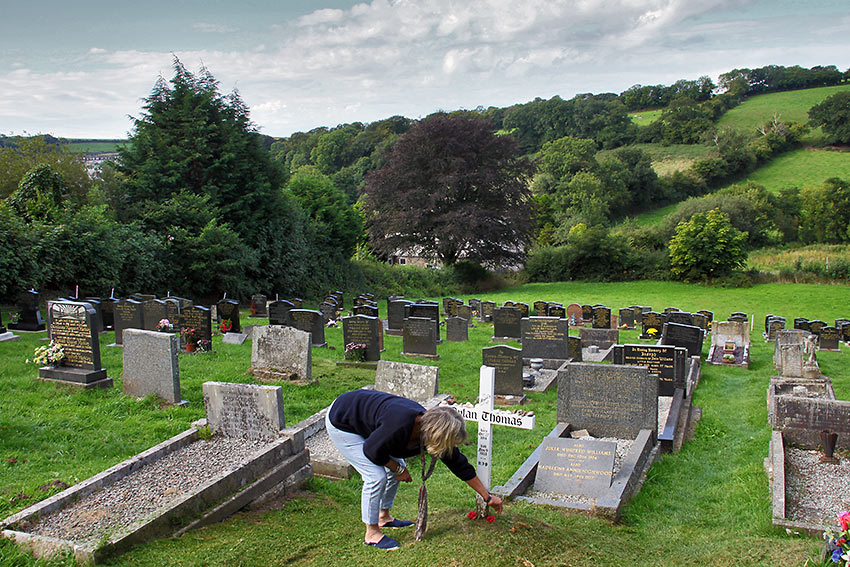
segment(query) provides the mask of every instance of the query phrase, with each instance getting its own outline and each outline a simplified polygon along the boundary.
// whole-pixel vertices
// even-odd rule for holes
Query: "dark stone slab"
[[[569,423],[574,430],[587,429],[591,435],[598,437],[635,438],[642,429],[658,430],[658,378],[644,367],[587,363],[567,363],[558,370],[558,398],[557,419],[559,423]]]
[[[123,330],[129,328],[144,329],[144,306],[141,302],[131,299],[125,299],[118,302],[114,305],[115,341],[117,345],[123,344]]]
[[[540,301],[534,301],[533,306],[534,310],[537,316],[543,317],[548,316],[548,309],[549,305],[547,301],[538,300]]]
[[[388,330],[399,331],[403,328],[405,313],[405,306],[414,304],[410,301],[401,299],[388,302]]]
[[[536,491],[558,493],[568,495],[580,495],[598,497],[610,489],[613,476],[613,469],[617,446],[614,442],[607,441],[545,437],[541,445],[540,459],[537,468],[534,485]]]
[[[239,302],[234,300],[222,300],[217,303],[217,317],[219,323],[225,320],[231,321],[232,327],[230,332],[237,333],[241,333],[242,331],[240,320]]]
[[[201,340],[212,341],[212,319],[210,309],[206,307],[197,305],[191,305],[182,311],[182,327],[195,329],[199,335]]]
[[[291,309],[295,308],[292,302],[285,300],[277,300],[269,303],[267,307],[269,322],[270,325],[289,325],[289,318],[288,314]]]
[[[495,368],[495,384],[494,391],[496,395],[507,395],[518,396],[523,394],[522,373],[523,350],[503,345],[482,348],[483,365]]]
[[[109,380],[108,386],[112,385],[106,374],[106,370],[101,367],[100,346],[97,332],[92,324],[94,309],[90,304],[82,302],[64,302],[52,301],[47,303],[51,323],[51,339],[62,346],[65,356],[60,366],[47,366],[39,369],[39,378],[85,386]]]
[[[569,358],[568,347],[568,340],[569,324],[566,320],[553,317],[530,317],[521,319],[522,354],[523,358],[536,358],[565,360]]]
[[[662,314],[655,312],[648,312],[642,314],[642,333],[640,337],[644,339],[649,338],[659,338],[663,331],[664,321],[664,317]]]
[[[521,313],[522,313],[522,317],[529,317],[530,311],[529,305],[525,303],[519,302],[518,302],[514,304],[514,307],[520,309]]]
[[[839,350],[840,333],[837,328],[830,326],[825,326],[820,329],[818,344],[818,350],[831,350],[835,351]]]
[[[472,308],[467,305],[457,305],[457,316],[462,318],[467,321],[467,326],[473,326],[473,315]]]
[[[483,321],[489,322],[493,320],[493,316],[496,306],[495,302],[489,301],[482,301],[480,305],[481,307],[480,314],[480,320]]]
[[[653,345],[628,344],[614,346],[613,359],[614,364],[625,365],[644,366],[648,368],[650,373],[657,374],[659,378],[659,396],[672,396],[676,388],[685,389],[688,358],[687,351],[684,347]]]
[[[604,307],[596,307],[593,309],[592,324],[592,328],[597,329],[611,329],[611,312],[610,308],[602,306]]]
[[[355,307],[352,311],[354,315],[365,315],[371,317],[379,318],[379,307],[368,304],[362,304]]]
[[[767,321],[766,338],[769,341],[775,341],[778,332],[785,329],[786,321],[784,317],[771,316],[771,318]]]
[[[263,318],[268,316],[267,305],[268,299],[266,295],[260,294],[256,294],[251,297],[250,309],[251,311],[251,317],[256,317]]]
[[[689,312],[678,311],[674,311],[667,314],[666,322],[671,323],[675,323],[685,325],[694,326],[693,315]]]
[[[576,362],[580,362],[583,360],[582,349],[582,342],[580,337],[568,336],[568,357],[571,361]]]
[[[698,310],[700,311],[695,312],[704,316],[708,319],[709,322],[712,322],[714,319],[714,314],[712,311],[706,310]]]
[[[809,328],[810,332],[819,336],[822,329],[827,326],[826,322],[819,320],[813,320],[809,322]]]
[[[326,346],[324,327],[324,319],[319,311],[303,309],[290,309],[289,314],[291,322],[290,326],[303,331],[311,333],[312,346],[319,347]]]
[[[403,355],[412,356],[423,356],[436,359],[437,357],[436,347],[437,343],[437,336],[433,322],[430,318],[424,317],[407,317],[404,322],[403,335]]]
[[[581,328],[579,331],[583,347],[596,346],[601,350],[605,350],[614,345],[619,343],[619,329],[591,328]]]
[[[438,343],[441,342],[440,329],[440,321],[439,306],[435,303],[430,302],[426,303],[417,303],[419,302],[405,306],[405,318],[427,318],[431,320],[434,327],[434,335]]]
[[[633,329],[635,326],[635,313],[634,309],[630,308],[621,308],[618,313],[618,318],[619,326],[621,327],[625,326],[625,328],[629,329]]]
[[[45,323],[41,315],[39,307],[40,303],[39,298],[39,294],[34,290],[28,290],[21,293],[19,297],[18,306],[17,321],[7,323],[8,330],[31,331],[42,331],[46,329]]]
[[[692,317],[693,321],[693,325],[698,327],[706,331],[709,329],[709,319],[705,315],[698,313],[694,313]]]
[[[329,320],[336,320],[338,312],[338,306],[336,301],[324,301],[319,304],[319,310],[326,324]],[[354,313],[357,314],[366,314],[364,313]]]
[[[513,338],[517,340],[521,340],[522,330],[521,324],[522,318],[522,313],[519,309],[512,307],[501,307],[494,310],[493,318],[494,328],[494,338]]]
[[[346,346],[351,343],[366,345],[366,361],[376,361],[380,360],[382,347],[380,322],[377,318],[364,315],[354,315],[354,316],[342,318],[344,343]]]
[[[585,321],[592,321],[593,317],[593,305],[585,304],[580,307],[582,307],[582,319]]]
[[[548,310],[548,316],[562,319],[566,319],[567,315],[566,310],[563,305],[556,303],[550,303]]]
[[[663,328],[661,344],[666,345],[680,346],[687,348],[689,356],[701,356],[704,337],[704,331],[698,327],[673,323],[666,323]]]
[[[168,318],[167,308],[164,300],[154,299],[143,302],[144,307],[143,311],[144,317],[144,329],[154,331],[161,320]],[[171,325],[175,325],[173,321]]]
[[[838,449],[846,450],[850,448],[850,401],[832,400],[820,398],[808,398],[783,395],[779,395],[774,397],[774,410],[771,420],[772,429],[782,432],[786,442],[797,444],[804,448],[815,449],[821,444],[819,435],[821,431],[826,429],[838,434]]]
[[[445,319],[446,327],[446,340],[456,342],[468,340],[468,321],[461,317],[449,317]]]

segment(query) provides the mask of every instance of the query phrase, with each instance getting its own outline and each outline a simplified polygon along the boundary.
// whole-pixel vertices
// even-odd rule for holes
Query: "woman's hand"
[[[503,505],[503,501],[500,497],[496,495],[491,493],[490,498],[489,505],[495,510],[497,514],[501,514]]]
[[[396,476],[397,480],[401,481],[402,482],[412,482],[412,478],[409,471],[405,468],[402,472],[401,474],[397,474]]]

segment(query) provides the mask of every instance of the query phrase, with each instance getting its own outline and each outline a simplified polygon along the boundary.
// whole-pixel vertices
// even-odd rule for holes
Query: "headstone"
[[[745,323],[748,322],[748,317],[745,315],[730,315],[727,320],[731,322],[741,323]]]
[[[548,310],[548,316],[557,318],[566,319],[567,314],[565,309],[563,305],[556,303],[550,303]]]
[[[29,331],[40,331],[45,330],[45,323],[42,318],[39,307],[39,294],[34,290],[27,290],[22,293],[19,299],[17,321],[7,323],[8,330]]]
[[[709,322],[708,318],[704,315],[699,313],[694,313],[692,316],[693,321],[693,325],[698,327],[706,331],[709,329]]]
[[[103,318],[104,330],[108,330],[110,331],[114,330],[114,308],[119,299],[113,297],[102,299],[101,305]]]
[[[473,311],[476,317],[480,318],[481,310],[481,300],[477,298],[473,298],[468,301],[469,306]]]
[[[405,306],[414,304],[413,302],[401,299],[388,302],[388,320],[388,331],[393,331],[395,332],[402,331],[405,313]]]
[[[3,325],[2,312],[1,310],[0,313],[0,334],[3,334],[7,332],[7,330],[5,326]]]
[[[299,309],[290,309],[289,314],[292,327],[306,332],[311,333],[312,346],[317,347],[323,347],[327,345],[325,338],[324,327],[324,321],[321,313],[315,310]]]
[[[88,303],[95,309],[95,319],[92,321],[98,333],[101,333],[105,331],[105,327],[103,315],[103,307],[99,297],[87,297],[81,301]]]
[[[612,346],[619,343],[619,329],[591,328],[581,328],[579,331],[582,343],[582,347],[586,348],[590,346],[595,346],[602,350],[607,350]]]
[[[155,299],[143,302],[144,307],[143,311],[144,319],[144,329],[154,331],[157,327],[160,321],[168,318],[166,303],[162,300]],[[176,328],[178,322],[168,321]]]
[[[659,378],[658,396],[672,396],[677,388],[685,389],[686,385],[687,361],[687,350],[683,347],[656,345],[627,344],[614,346],[613,359],[614,364],[624,365],[643,366],[647,367],[650,373],[657,374]]]
[[[449,317],[445,319],[446,327],[446,340],[451,342],[468,341],[468,321],[461,317]]]
[[[688,312],[678,311],[674,311],[667,314],[666,322],[692,326],[694,326],[694,323],[692,314]]]
[[[529,317],[530,309],[528,304],[520,302],[514,303],[514,307],[519,309],[522,313],[522,317]]]
[[[575,303],[568,305],[566,311],[566,317],[568,318],[570,326],[581,326],[583,321],[583,310],[581,306]]]
[[[593,305],[585,304],[581,306],[582,308],[582,317],[583,321],[588,322],[592,321],[593,317]]]
[[[655,312],[643,313],[642,320],[642,333],[639,338],[648,339],[659,338],[662,334],[664,323],[664,317],[662,314]]]
[[[251,313],[251,317],[263,318],[267,316],[267,303],[268,299],[266,295],[260,294],[256,294],[251,297],[250,307]]]
[[[679,324],[675,323],[665,323],[663,329],[661,344],[666,345],[681,346],[687,348],[689,356],[701,356],[702,352],[704,333],[699,327]]]
[[[493,316],[496,306],[495,302],[489,301],[483,301],[480,303],[481,309],[480,314],[481,312],[480,320],[483,321],[488,322],[492,321]]]
[[[417,356],[438,359],[436,351],[437,338],[434,325],[432,320],[426,317],[407,317],[404,322],[403,335],[403,350],[402,354],[408,356]]]
[[[114,305],[115,340],[115,344],[119,345],[123,344],[123,331],[129,328],[144,329],[144,318],[143,314],[144,308],[143,304],[133,299],[122,299]]]
[[[841,340],[844,342],[850,341],[850,321],[847,322],[839,323],[838,327],[840,332]]]
[[[458,312],[458,307],[463,305],[463,301],[457,298],[449,298],[447,306],[448,308],[447,315],[452,317],[457,316]]]
[[[230,332],[235,333],[241,333],[242,331],[240,320],[239,304],[238,301],[232,300],[221,300],[216,304],[217,310],[218,323],[227,320],[231,322],[231,328]]]
[[[809,330],[814,334],[819,335],[822,329],[827,326],[826,322],[819,320],[813,320],[809,322]]]
[[[597,329],[611,329],[611,309],[603,306],[601,307],[597,307],[593,309],[593,315],[592,328]]]
[[[580,362],[583,360],[582,347],[582,342],[580,337],[576,337],[570,336],[568,339],[568,358],[573,362]]]
[[[381,391],[390,393],[410,399],[420,403],[425,402],[439,394],[439,367],[381,360],[378,364],[375,381],[375,389]]]
[[[746,319],[749,316],[744,312],[737,311],[739,312],[734,312],[729,316],[734,317],[742,317]]]
[[[784,330],[786,322],[784,317],[772,316],[767,324],[766,339],[771,342],[775,340],[777,334],[780,330]]]
[[[832,326],[823,326],[820,330],[818,345],[818,350],[824,350],[839,351],[839,347],[840,335],[838,329]]]
[[[145,294],[138,293],[130,295],[130,297],[141,303],[155,299],[156,299],[156,296],[152,294]]]
[[[101,367],[100,347],[98,335],[92,325],[94,310],[89,304],[81,302],[59,302],[49,301],[48,305],[49,317],[52,323],[51,334],[53,341],[62,346],[65,357],[60,366],[46,366],[39,369],[39,378],[87,387],[112,387],[112,379],[107,377],[106,370]]]
[[[523,350],[503,345],[482,348],[483,365],[495,368],[495,395],[502,395],[519,396],[523,395],[522,373],[523,369]]]
[[[548,316],[548,302],[540,300],[533,303],[533,307],[535,312],[537,316],[543,317]]]
[[[613,476],[613,469],[617,446],[614,442],[591,439],[583,440],[552,437],[545,437],[541,445],[540,457],[534,483],[534,491],[549,492],[571,495],[598,497],[610,488]]]
[[[123,392],[127,395],[140,398],[153,394],[171,404],[184,404],[181,398],[178,359],[178,346],[177,337],[172,333],[166,333],[137,329],[127,329],[123,335],[124,344],[123,355]]]
[[[273,380],[295,380],[303,382],[312,381],[312,351],[310,341],[310,334],[304,331],[287,326],[270,325],[254,327],[252,338],[251,373],[260,379]]]
[[[641,306],[633,305],[628,308],[632,309],[634,315],[634,319],[635,325],[642,325],[642,316],[644,312]],[[651,312],[651,309],[646,310]]]
[[[362,304],[355,307],[352,311],[354,315],[363,315],[376,318],[379,318],[379,309],[378,307],[366,304]]]
[[[162,301],[164,301],[166,309],[166,317],[172,325],[174,331],[178,333],[183,325],[182,320],[182,310],[181,303],[175,298],[168,298]]]
[[[708,321],[709,322],[713,322],[714,314],[712,311],[706,310],[700,310],[696,312],[696,313],[700,314],[706,317]]]
[[[559,423],[569,423],[574,430],[586,429],[595,437],[635,438],[642,429],[649,429],[656,433],[658,425],[658,378],[644,367],[587,363],[567,363],[559,369],[558,386],[557,419]]]
[[[672,312],[680,311],[681,310],[677,307],[669,306],[670,307],[666,307],[663,311],[663,314],[667,315],[668,314]]]
[[[405,318],[426,318],[430,319],[434,328],[434,335],[438,343],[441,342],[440,329],[440,324],[439,307],[436,303],[417,303],[411,304],[405,307]]]
[[[366,345],[366,350],[365,361],[378,361],[381,357],[381,332],[380,323],[377,318],[364,315],[356,315],[342,318],[343,329],[344,345],[355,344],[361,344]]]
[[[277,300],[268,303],[267,307],[269,322],[270,325],[289,325],[289,319],[288,314],[289,310],[294,308],[293,303],[287,300]]]
[[[471,307],[467,305],[457,305],[457,316],[462,318],[466,320],[468,328],[474,326],[473,321],[473,315]]]
[[[319,304],[319,310],[325,323],[332,320],[336,320],[338,309],[336,302],[324,301]]]
[[[209,308],[197,305],[191,305],[183,310],[182,315],[182,328],[195,329],[201,340],[212,341],[212,316]]]
[[[273,441],[279,438],[281,429],[285,428],[285,421],[281,387],[218,382],[204,382],[203,387],[204,402],[208,424],[212,433],[226,437],[265,441]]]
[[[618,319],[620,327],[624,327],[628,329],[633,329],[635,326],[635,311],[631,308],[623,308],[619,310]]]
[[[568,347],[568,340],[569,324],[566,320],[552,317],[528,317],[521,320],[522,336],[522,358],[535,358],[565,360],[569,358]]]
[[[494,331],[494,340],[508,339],[521,340],[522,329],[521,327],[522,313],[519,309],[512,307],[495,308],[493,315]]]
[[[848,323],[850,323],[850,319],[844,318],[838,318],[834,320],[834,326],[840,330],[843,324]]]
[[[293,305],[293,308],[300,309],[303,307],[303,299],[299,298],[296,297],[289,300]]]

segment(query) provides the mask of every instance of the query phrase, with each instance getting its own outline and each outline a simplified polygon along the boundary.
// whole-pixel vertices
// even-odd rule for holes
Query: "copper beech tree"
[[[488,119],[438,113],[419,122],[397,141],[386,157],[385,165],[368,176],[364,187],[369,237],[375,251],[386,256],[407,252],[438,258],[445,265],[452,265],[462,259],[493,266],[517,264],[525,256],[534,228],[534,213],[528,181],[535,170],[533,163],[520,155],[517,143],[511,135],[496,135]]]

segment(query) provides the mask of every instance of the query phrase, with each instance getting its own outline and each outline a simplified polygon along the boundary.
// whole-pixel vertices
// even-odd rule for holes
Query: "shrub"
[[[679,279],[687,281],[710,279],[728,276],[746,263],[747,255],[745,249],[746,235],[733,227],[727,214],[716,209],[703,213],[694,214],[689,221],[679,223],[674,236],[669,245],[671,270],[672,274]]]

